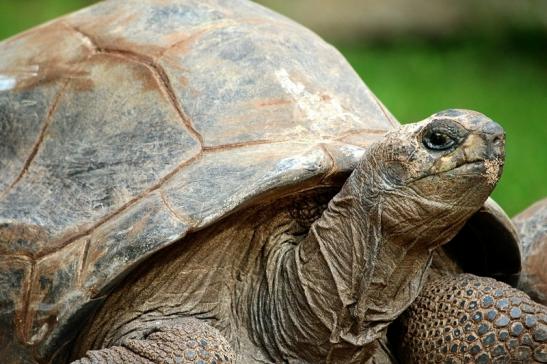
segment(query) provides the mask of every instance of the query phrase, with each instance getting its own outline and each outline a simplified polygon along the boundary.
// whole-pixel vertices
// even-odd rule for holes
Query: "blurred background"
[[[494,192],[494,198],[512,215],[520,211],[534,201],[547,196],[547,1],[543,0],[260,0],[259,2],[307,26],[338,47],[372,90],[401,122],[418,121],[437,111],[448,108],[466,108],[481,111],[503,125],[507,133],[507,156],[504,176]],[[55,17],[91,4],[91,0],[0,0],[0,40]]]

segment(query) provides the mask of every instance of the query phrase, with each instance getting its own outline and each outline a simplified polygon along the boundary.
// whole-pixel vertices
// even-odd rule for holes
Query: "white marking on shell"
[[[134,228],[133,224],[132,226],[128,227],[127,229],[121,230],[117,232],[116,232],[115,236],[122,238],[129,234]]]
[[[340,149],[340,151],[345,154],[344,155],[353,157],[356,160],[360,160],[363,155],[365,150],[362,148],[357,146],[349,145],[343,145]]]
[[[331,135],[339,130],[339,124],[344,122],[344,129],[351,129],[360,127],[357,116],[355,114],[345,111],[338,98],[328,95],[330,97],[323,97],[317,94],[309,92],[302,83],[292,80],[285,69],[280,69],[275,72],[275,75],[282,88],[294,99],[299,110],[303,115],[305,119],[312,121],[309,125],[310,130],[322,136]],[[300,124],[295,128],[303,128]]]
[[[8,75],[1,75],[0,73],[0,91],[6,91],[15,88],[17,81],[14,77],[6,76]]]
[[[39,69],[39,65],[28,65],[12,70],[3,70],[0,74],[0,91],[7,91],[15,88],[20,81],[38,76]]]
[[[276,167],[273,172],[274,176],[281,172],[295,171],[306,170],[310,172],[316,171],[316,170],[321,168],[321,165],[324,161],[324,155],[322,151],[318,150],[314,150],[299,154],[295,156],[282,159],[277,163]]]

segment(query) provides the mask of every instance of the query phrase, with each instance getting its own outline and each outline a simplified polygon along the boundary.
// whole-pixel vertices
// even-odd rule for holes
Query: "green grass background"
[[[466,108],[481,111],[500,123],[507,131],[507,154],[504,174],[494,193],[494,197],[511,216],[547,194],[547,37],[538,33],[517,31],[513,34],[498,34],[472,38],[465,36],[440,43],[413,39],[399,40],[383,44],[358,43],[338,45],[338,47],[370,87],[399,120],[406,122],[418,121],[437,111],[448,108]],[[43,0],[39,1],[1,0],[0,5],[0,40],[54,17],[90,4],[90,0]]]

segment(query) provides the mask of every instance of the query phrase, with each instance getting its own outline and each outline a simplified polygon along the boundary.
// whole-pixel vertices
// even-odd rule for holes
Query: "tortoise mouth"
[[[457,177],[458,176],[482,176],[486,168],[486,160],[476,160],[474,161],[466,162],[455,166],[447,170],[440,171],[422,176],[411,181],[411,183],[417,182],[424,179],[445,175]]]
[[[485,159],[481,160],[476,160],[462,164],[445,172],[447,176],[454,177],[477,177],[485,179],[489,185],[495,185],[501,176],[504,164],[503,160],[495,159]]]
[[[459,174],[462,172],[472,172],[477,173],[475,172],[480,172],[485,169],[486,160],[476,160],[474,161],[466,162],[456,166],[448,170],[442,172],[436,173],[438,174],[449,173],[453,173],[457,172]]]

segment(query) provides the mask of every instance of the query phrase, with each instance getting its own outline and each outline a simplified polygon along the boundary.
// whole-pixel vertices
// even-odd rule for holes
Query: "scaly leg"
[[[469,274],[442,276],[428,282],[419,296],[402,317],[394,344],[399,346],[400,359],[407,363],[547,363],[547,308],[529,298],[526,294],[503,283],[490,278],[479,277]]]
[[[181,323],[171,326],[161,326],[153,330],[142,339],[127,339],[121,345],[95,350],[89,350],[84,357],[71,364],[102,364],[133,363],[154,364],[167,363],[202,364],[211,363],[234,363],[235,355],[228,342],[219,331],[207,324],[196,319],[189,318]]]

